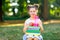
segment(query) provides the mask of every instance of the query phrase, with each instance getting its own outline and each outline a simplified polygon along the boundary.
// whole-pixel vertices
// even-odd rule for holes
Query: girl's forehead
[[[32,11],[33,10],[37,10],[35,8],[31,8],[28,10]]]

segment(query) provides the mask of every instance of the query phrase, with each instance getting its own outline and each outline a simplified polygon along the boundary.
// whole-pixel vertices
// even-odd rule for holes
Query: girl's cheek
[[[32,13],[28,13],[31,15],[32,15]]]

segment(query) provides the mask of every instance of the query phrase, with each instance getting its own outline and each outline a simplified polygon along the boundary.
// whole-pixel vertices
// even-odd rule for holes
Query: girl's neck
[[[38,19],[38,16],[32,17],[33,16],[29,17],[33,20]]]
[[[34,17],[30,17],[30,19],[34,20],[35,18]]]

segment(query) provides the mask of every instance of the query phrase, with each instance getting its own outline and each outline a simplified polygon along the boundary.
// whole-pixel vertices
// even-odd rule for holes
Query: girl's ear
[[[38,13],[38,10],[35,11]]]

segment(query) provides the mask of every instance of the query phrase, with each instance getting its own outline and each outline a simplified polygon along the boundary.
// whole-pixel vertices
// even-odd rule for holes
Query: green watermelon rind
[[[29,26],[28,28],[38,28],[38,30],[28,30],[25,32],[30,33],[40,33],[40,27],[33,27]]]

